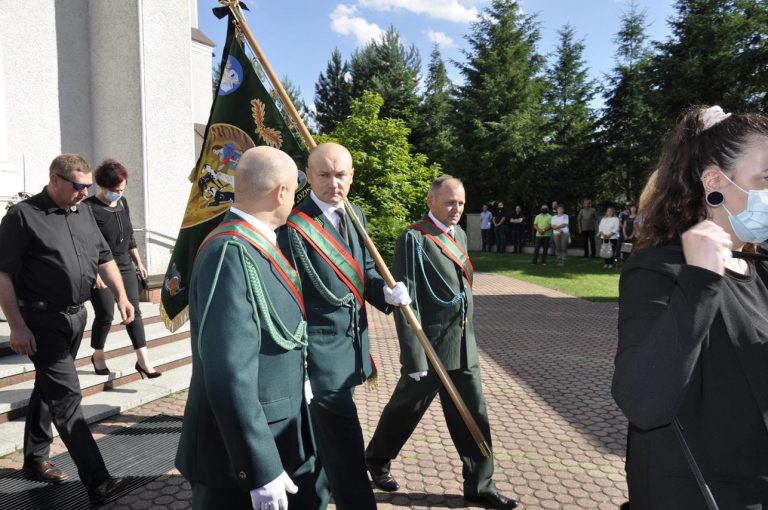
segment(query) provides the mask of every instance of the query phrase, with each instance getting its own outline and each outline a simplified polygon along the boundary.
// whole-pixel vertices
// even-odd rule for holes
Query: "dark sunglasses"
[[[57,176],[65,181],[69,182],[74,190],[80,192],[78,191],[88,190],[93,184],[76,183],[66,177],[63,176],[59,174],[56,174]]]

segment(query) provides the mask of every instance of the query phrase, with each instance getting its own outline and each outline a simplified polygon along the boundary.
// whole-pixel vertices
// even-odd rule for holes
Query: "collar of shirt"
[[[277,238],[276,233],[268,227],[265,223],[251,215],[235,207],[231,207],[230,211],[242,218],[267,238],[272,244],[276,244]]]
[[[67,214],[71,212],[79,212],[78,205],[74,205],[66,209],[62,209],[57,205],[49,194],[46,186],[43,190],[42,194],[44,203],[43,204],[44,209],[48,214],[57,213]]]
[[[314,191],[310,191],[310,197],[320,209],[329,221],[330,220],[334,227],[338,228],[340,218],[338,215],[334,214],[337,210],[341,210],[341,214],[345,214],[343,203],[339,205],[334,205],[323,201],[318,198]]]
[[[438,228],[447,233],[452,237],[455,237],[454,226],[449,227],[442,223],[433,215],[431,211],[429,211],[428,216],[435,224]]]

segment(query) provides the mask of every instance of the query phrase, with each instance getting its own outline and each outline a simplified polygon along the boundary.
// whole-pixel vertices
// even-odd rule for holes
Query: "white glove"
[[[278,477],[264,486],[250,491],[252,505],[254,510],[288,510],[288,504],[287,493],[295,494],[298,492],[298,488],[292,481],[284,470]]]
[[[393,288],[389,288],[386,284],[383,286],[385,302],[393,306],[408,305],[412,302],[407,288],[403,282],[397,282]]]
[[[306,379],[304,385],[304,394],[307,405],[311,404],[310,403],[313,398],[313,394],[311,386],[310,381],[309,379]]]
[[[423,371],[419,372],[416,372],[407,374],[411,377],[411,378],[418,382],[418,380],[419,382],[421,377],[426,377],[427,373],[427,371]]]

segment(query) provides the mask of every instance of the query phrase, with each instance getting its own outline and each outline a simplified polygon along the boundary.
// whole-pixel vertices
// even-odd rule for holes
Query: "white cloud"
[[[350,35],[355,36],[359,44],[364,44],[372,40],[379,38],[384,32],[377,24],[368,22],[364,17],[357,16],[357,8],[351,5],[339,4],[330,15],[331,23],[331,30],[342,35]]]
[[[442,47],[449,47],[453,46],[453,39],[448,36],[444,33],[439,31],[435,31],[428,29],[425,33],[430,41]]]
[[[388,11],[403,10],[418,14],[426,14],[432,18],[445,20],[462,23],[475,22],[478,18],[478,9],[472,6],[466,4],[473,4],[476,2],[465,0],[358,0],[361,6],[380,11]]]

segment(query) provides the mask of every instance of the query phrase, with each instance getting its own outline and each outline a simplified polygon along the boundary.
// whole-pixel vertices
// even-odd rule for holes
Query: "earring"
[[[705,200],[707,204],[711,207],[719,207],[724,202],[724,197],[722,193],[718,191],[710,191],[705,196]]]

